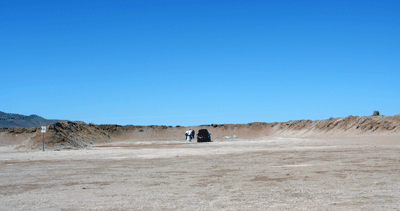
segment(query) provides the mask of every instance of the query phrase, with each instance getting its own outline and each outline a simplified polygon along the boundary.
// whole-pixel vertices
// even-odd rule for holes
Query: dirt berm
[[[400,115],[394,116],[350,116],[343,118],[332,118],[325,120],[300,120],[285,122],[276,122],[272,123],[258,122],[243,124],[214,124],[188,127],[156,126],[139,126],[129,125],[125,126],[115,125],[97,125],[92,123],[88,124],[75,122],[60,122],[47,126],[47,131],[44,136],[45,144],[47,149],[57,150],[62,149],[73,149],[86,148],[96,144],[125,140],[172,139],[185,139],[185,130],[192,129],[196,131],[203,128],[208,129],[211,134],[213,139],[217,138],[232,137],[235,135],[238,137],[263,137],[268,136],[314,138],[344,137],[359,136],[400,136]],[[15,145],[17,149],[31,149],[36,150],[41,149],[43,137],[40,128],[20,128],[0,128],[0,146]]]

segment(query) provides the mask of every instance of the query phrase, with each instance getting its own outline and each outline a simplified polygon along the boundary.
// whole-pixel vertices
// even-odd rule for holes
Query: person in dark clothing
[[[193,140],[195,136],[195,131],[193,129],[191,134],[192,138]]]

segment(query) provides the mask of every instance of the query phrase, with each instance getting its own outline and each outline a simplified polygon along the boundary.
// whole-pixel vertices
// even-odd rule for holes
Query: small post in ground
[[[43,152],[44,150],[44,133],[46,133],[46,126],[42,126],[41,129],[41,131],[43,135]]]

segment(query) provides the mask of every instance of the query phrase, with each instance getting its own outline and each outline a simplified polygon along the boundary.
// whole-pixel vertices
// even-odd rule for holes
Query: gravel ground
[[[400,147],[396,140],[386,141],[379,137],[366,140],[362,138],[330,139],[301,139],[268,137],[246,139],[242,138],[218,139],[211,143],[189,143],[182,140],[152,140],[130,141],[106,144],[83,150],[45,151],[19,151],[10,146],[0,146],[0,210],[400,210]]]

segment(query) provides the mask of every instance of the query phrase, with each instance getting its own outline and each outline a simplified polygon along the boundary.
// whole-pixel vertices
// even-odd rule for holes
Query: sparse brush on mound
[[[60,122],[51,124],[47,127],[47,131],[44,137],[45,144],[45,148],[63,149],[74,148],[86,148],[91,146],[95,143],[100,143],[109,141],[110,137],[108,133],[102,130],[96,125],[92,123],[88,124],[73,122],[67,121],[69,122]],[[42,141],[42,134],[38,134],[31,138],[30,144],[32,148],[41,147]]]

